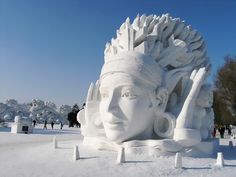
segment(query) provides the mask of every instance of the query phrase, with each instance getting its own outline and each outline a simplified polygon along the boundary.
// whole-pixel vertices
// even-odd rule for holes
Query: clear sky
[[[67,104],[72,105],[77,102],[80,105],[84,102],[90,82],[97,80],[99,76],[101,67],[103,63],[103,54],[105,43],[115,36],[116,31],[129,15],[132,21],[137,14],[155,14],[160,15],[164,13],[169,13],[174,17],[179,17],[199,31],[203,36],[207,45],[208,53],[213,65],[213,76],[218,67],[222,65],[224,56],[228,54],[236,55],[236,0],[198,0],[194,1],[188,0],[0,0],[0,102],[4,102],[6,98],[13,98],[22,103],[27,102],[34,98],[53,101],[57,104]]]

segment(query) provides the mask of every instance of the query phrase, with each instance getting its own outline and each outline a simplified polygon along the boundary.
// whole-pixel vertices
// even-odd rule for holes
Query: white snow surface
[[[206,176],[221,177],[236,177],[236,139],[233,139],[234,149],[230,149],[228,146],[230,139],[220,139],[220,150],[223,154],[225,159],[225,166],[221,168],[215,166],[216,160],[216,156],[202,158],[184,157],[182,158],[183,165],[183,169],[174,169],[174,156],[163,156],[159,157],[146,154],[132,155],[127,153],[125,158],[126,162],[121,164],[116,164],[117,152],[95,150],[91,148],[83,146],[82,142],[83,138],[80,133],[79,128],[73,128],[63,127],[63,131],[58,128],[57,124],[53,130],[48,126],[47,130],[42,130],[42,125],[38,125],[32,134],[10,134],[10,128],[0,128],[0,177],[90,177],[94,176],[99,177],[132,177],[130,176],[140,177],[175,176],[208,177]],[[76,161],[73,158],[73,150],[75,145],[79,146],[80,159]],[[58,148],[53,150],[53,139],[54,135],[58,141]]]

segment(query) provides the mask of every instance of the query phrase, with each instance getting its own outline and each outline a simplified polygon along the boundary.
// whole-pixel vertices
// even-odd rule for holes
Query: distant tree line
[[[223,66],[218,69],[215,79],[214,100],[213,106],[215,115],[215,122],[218,124],[232,124],[236,125],[236,57],[233,57],[229,55],[225,57],[225,61]]]

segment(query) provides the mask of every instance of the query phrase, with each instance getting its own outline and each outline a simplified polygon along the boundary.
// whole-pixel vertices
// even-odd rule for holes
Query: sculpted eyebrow
[[[106,91],[109,90],[105,87],[100,87],[99,89],[100,93],[102,91]]]

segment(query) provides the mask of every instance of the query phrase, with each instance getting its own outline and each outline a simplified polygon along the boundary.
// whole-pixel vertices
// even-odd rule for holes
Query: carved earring
[[[176,119],[175,116],[170,113],[165,112],[165,113],[158,114],[160,115],[155,119],[154,124],[154,132],[159,136],[163,138],[168,138],[172,136],[173,136],[173,134],[175,126]]]

